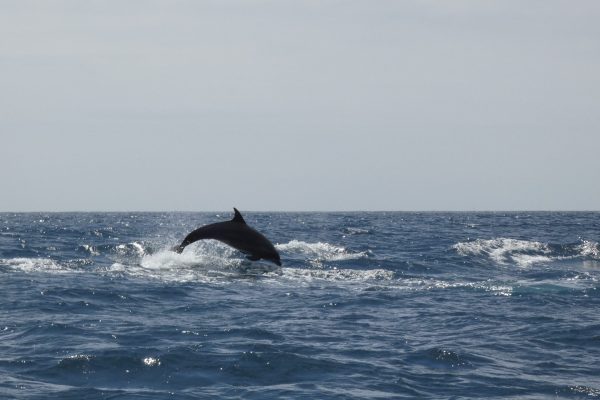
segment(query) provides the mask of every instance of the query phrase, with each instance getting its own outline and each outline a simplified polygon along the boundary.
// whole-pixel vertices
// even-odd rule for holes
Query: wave
[[[93,265],[89,272],[96,271],[154,278],[170,281],[211,281],[234,275],[239,276],[240,271],[247,274],[270,272],[274,269],[269,262],[251,263],[245,259],[244,255],[223,243],[213,240],[199,241],[180,254],[167,250],[172,246],[159,246],[151,245],[143,241],[110,245],[100,245],[84,244],[79,246],[78,250],[85,258],[74,260],[57,260],[50,258],[20,258],[0,259],[0,265],[13,270],[28,272],[63,273],[77,271],[82,271],[82,266]],[[307,265],[320,271],[306,272],[285,272],[288,276],[303,275],[310,279],[355,280],[360,273],[351,271],[339,270],[333,266],[329,271],[323,264],[362,259],[369,257],[370,252],[354,252],[342,247],[323,242],[311,243],[297,240],[293,240],[287,243],[275,245],[283,257],[291,262]],[[365,277],[381,275],[377,272],[366,271]]]
[[[290,242],[276,245],[277,250],[289,257],[301,256],[305,259],[323,261],[340,261],[367,258],[371,254],[369,251],[355,252],[339,246],[323,242],[311,243],[292,239]],[[113,244],[80,244],[77,249],[80,254],[94,258],[106,256],[111,257],[142,258],[152,254],[170,249],[172,245],[159,244],[142,241],[134,241],[129,243]],[[203,240],[185,249],[184,253],[191,252],[201,256],[212,256],[224,258],[241,257],[239,252],[224,244],[215,240]],[[51,250],[56,251],[56,247],[50,247]]]
[[[225,283],[242,278],[252,277],[270,280],[278,280],[308,283],[317,281],[346,282],[388,281],[394,279],[396,273],[383,269],[338,268],[338,262],[365,259],[371,255],[368,251],[352,251],[340,246],[324,242],[309,242],[294,240],[276,246],[283,259],[294,266],[277,267],[266,261],[249,262],[242,253],[220,242],[213,240],[199,241],[180,254],[169,250],[170,246],[161,245],[162,249],[155,251],[152,246],[142,241],[109,245],[98,245],[84,244],[77,249],[87,258],[70,261],[59,261],[48,258],[17,258],[0,260],[0,266],[5,266],[13,270],[48,273],[86,272],[157,280],[167,282]],[[82,266],[91,266],[85,270]]]
[[[379,268],[369,269],[293,267],[277,267],[268,263],[256,262],[252,263],[243,259],[223,257],[215,254],[200,254],[193,251],[180,254],[165,250],[151,255],[146,255],[137,263],[129,264],[116,262],[107,267],[81,268],[88,263],[85,259],[59,263],[50,259],[32,258],[0,259],[0,268],[6,266],[10,269],[28,273],[60,274],[82,272],[105,275],[112,279],[117,277],[156,281],[168,283],[196,283],[221,285],[246,281],[253,284],[257,282],[276,285],[304,286],[329,284],[346,286],[365,291],[444,291],[449,290],[486,292],[498,296],[511,296],[516,292],[520,294],[559,291],[587,290],[596,287],[598,280],[593,274],[583,272],[575,276],[563,277],[557,280],[542,281],[536,280],[501,281],[487,280],[480,281],[448,280],[430,277],[416,278],[404,277],[391,270]]]
[[[393,278],[394,272],[379,269],[371,270],[339,269],[335,267],[325,268],[322,263],[360,259],[368,256],[368,252],[353,252],[341,247],[322,242],[312,243],[294,240],[284,244],[277,244],[276,248],[284,255],[283,259],[301,256],[304,264],[308,264],[310,268],[295,267],[291,268],[279,268],[266,261],[249,262],[239,252],[220,242],[213,240],[206,240],[188,248],[180,254],[167,250],[162,250],[152,254],[142,252],[138,263],[133,264],[118,262],[112,264],[108,272],[175,282],[199,282],[208,283],[225,282],[242,277],[255,277],[302,281],[324,280],[329,281],[349,281],[353,282]]]
[[[484,257],[490,259],[494,262],[502,265],[515,264],[521,267],[526,267],[533,264],[544,263],[549,263],[554,261],[579,258],[600,260],[600,246],[598,242],[590,241],[583,241],[577,244],[569,244],[563,245],[507,238],[496,238],[494,239],[478,239],[473,241],[463,242],[459,242],[451,247],[460,255],[467,256]]]

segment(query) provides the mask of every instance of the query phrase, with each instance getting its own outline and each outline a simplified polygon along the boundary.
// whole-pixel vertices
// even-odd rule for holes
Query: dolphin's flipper
[[[251,261],[259,261],[257,260],[261,259],[261,257],[256,255],[248,255],[246,258]]]
[[[234,210],[234,214],[235,212],[234,218],[230,221],[235,222],[246,224],[246,223],[241,214],[235,207]]]

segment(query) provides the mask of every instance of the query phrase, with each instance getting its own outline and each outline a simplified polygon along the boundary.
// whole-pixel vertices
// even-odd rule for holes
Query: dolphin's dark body
[[[247,225],[239,211],[234,207],[235,217],[230,221],[222,222],[210,224],[197,229],[187,235],[180,245],[173,248],[177,253],[181,253],[186,246],[199,240],[208,239],[214,239],[222,242],[246,254],[248,259],[253,261],[264,259],[275,263],[276,265],[281,266],[280,256],[271,242],[259,232]]]

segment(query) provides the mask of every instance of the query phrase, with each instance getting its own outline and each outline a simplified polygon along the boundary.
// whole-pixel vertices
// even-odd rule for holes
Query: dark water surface
[[[250,263],[240,253],[212,240],[193,244],[180,255],[167,250],[197,226],[231,218],[231,213],[114,213],[0,214],[0,399],[55,399],[338,398],[448,398],[581,399],[600,398],[600,213],[381,213],[244,213],[245,220],[275,242],[284,262],[282,269],[264,262]]]

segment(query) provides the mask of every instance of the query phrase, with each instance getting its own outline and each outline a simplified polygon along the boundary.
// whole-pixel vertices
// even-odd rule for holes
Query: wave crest
[[[481,256],[486,257],[499,264],[515,264],[522,267],[526,267],[536,263],[546,263],[559,260],[570,259],[579,257],[596,259],[600,258],[600,247],[597,242],[589,241],[582,241],[582,243],[576,244],[559,245],[540,242],[506,238],[497,238],[493,239],[478,239],[473,241],[463,242],[459,242],[451,247],[460,255],[465,256]]]
[[[206,240],[189,247],[180,254],[165,249],[152,254],[146,252],[140,255],[139,262],[135,265],[119,262],[113,263],[108,271],[114,273],[122,273],[132,276],[150,278],[167,281],[188,282],[192,281],[209,283],[224,282],[236,277],[257,274],[272,277],[281,276],[285,278],[296,280],[362,281],[366,280],[391,279],[393,275],[391,271],[379,270],[368,270],[324,269],[321,263],[327,261],[339,261],[359,259],[369,256],[367,252],[351,252],[344,248],[323,242],[309,243],[297,240],[293,240],[287,243],[275,245],[277,249],[289,257],[300,256],[305,259],[310,266],[320,268],[285,268],[281,269],[273,267],[267,262],[250,263],[238,252],[232,248],[220,242],[213,240]]]

